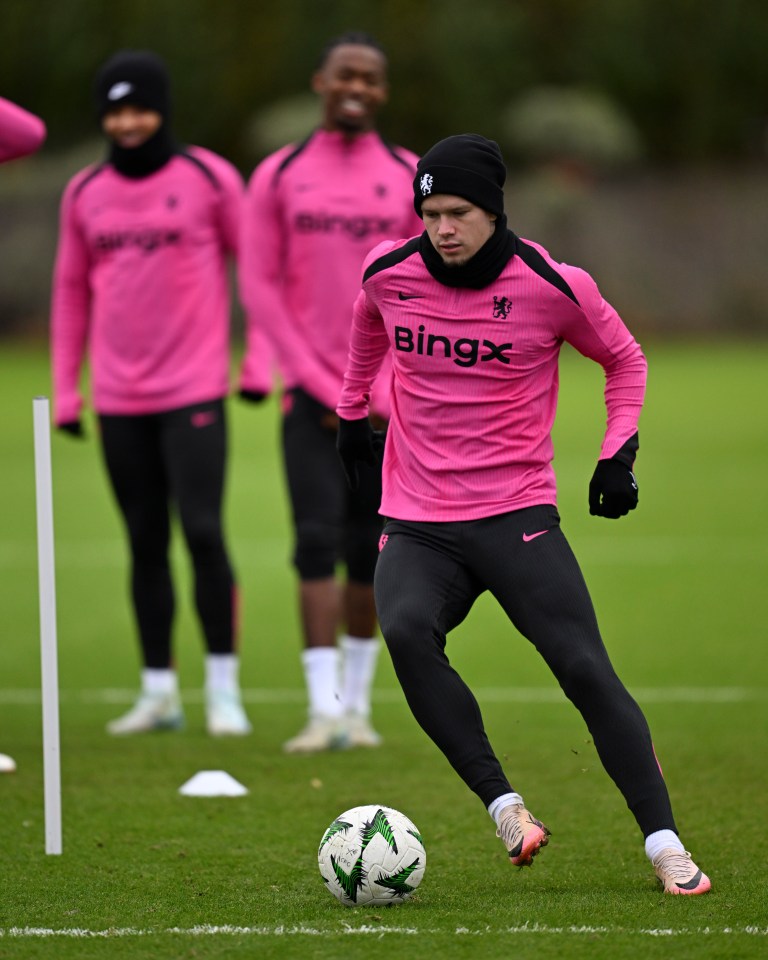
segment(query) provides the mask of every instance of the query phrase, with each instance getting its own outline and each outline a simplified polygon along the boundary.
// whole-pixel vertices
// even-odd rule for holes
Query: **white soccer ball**
[[[421,835],[415,825],[403,814],[389,807],[374,804],[358,806],[346,811],[334,820],[323,835],[318,852],[319,869],[327,889],[346,906],[388,905],[401,903],[410,897],[423,878],[426,864],[426,854]]]

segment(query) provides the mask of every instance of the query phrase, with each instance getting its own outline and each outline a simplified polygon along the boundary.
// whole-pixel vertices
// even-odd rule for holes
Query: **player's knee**
[[[296,528],[296,541],[293,559],[294,566],[302,579],[324,579],[334,575],[339,553],[339,531],[331,525],[316,521],[300,521]]]
[[[147,525],[135,524],[129,527],[130,533],[131,552],[135,563],[151,566],[164,565],[167,561],[169,545],[169,535],[167,531]]]
[[[412,603],[402,602],[391,606],[377,604],[380,620],[380,628],[389,652],[395,663],[409,662],[413,663],[432,656],[437,641],[433,625],[429,620],[422,605],[417,602]]]
[[[614,674],[609,665],[602,664],[594,657],[588,654],[571,656],[568,661],[558,672],[558,679],[565,694],[575,703],[594,702],[599,699],[607,688],[607,684],[613,679]]]
[[[220,556],[224,550],[223,535],[220,523],[214,518],[198,518],[192,521],[188,521],[184,523],[185,538],[191,554],[195,562],[209,563]]]

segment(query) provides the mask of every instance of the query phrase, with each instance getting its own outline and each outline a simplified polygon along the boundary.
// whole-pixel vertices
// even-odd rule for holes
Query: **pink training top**
[[[46,128],[44,122],[38,117],[4,98],[0,97],[0,163],[27,155],[39,149],[46,137]]]
[[[155,172],[143,178],[127,178],[107,164],[84,169],[69,182],[62,199],[60,234],[53,283],[52,314],[52,351],[55,423],[77,421],[83,404],[78,385],[85,351],[89,350],[93,405],[97,413],[125,415],[155,413],[225,396],[229,389],[230,300],[227,261],[237,252],[244,186],[238,171],[222,157],[200,147],[188,147]],[[268,393],[271,383],[268,356],[261,366],[252,365],[247,388]]]
[[[285,388],[299,386],[332,410],[339,399],[348,350],[354,300],[359,290],[362,266],[366,253],[382,240],[409,237],[422,226],[413,209],[412,183],[417,159],[413,153],[386,145],[374,131],[349,139],[336,132],[318,130],[304,144],[287,146],[266,158],[255,170],[247,188],[240,275],[241,296],[247,310],[249,335],[262,329],[273,341]],[[388,415],[389,376],[381,376],[371,404],[376,413]],[[245,369],[257,358],[258,343],[249,345]]]
[[[419,253],[419,239],[381,244],[368,258],[364,284],[355,305],[350,354],[338,415],[355,420],[367,415],[371,384],[385,355],[391,351],[394,371],[392,414],[385,448],[381,513],[388,518],[422,521],[473,520],[535,505],[557,504],[551,431],[556,413],[559,351],[564,341],[604,367],[607,426],[599,457],[612,457],[636,431],[646,382],[646,361],[640,347],[612,307],[603,299],[591,277],[581,269],[555,262],[540,245],[516,239],[516,252],[495,282],[480,290],[444,286],[431,277]]]

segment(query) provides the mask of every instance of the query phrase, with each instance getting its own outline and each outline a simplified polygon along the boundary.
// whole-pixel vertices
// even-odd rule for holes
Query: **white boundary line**
[[[633,697],[642,703],[657,703],[726,704],[764,702],[768,701],[768,687],[703,687],[629,688]],[[560,703],[570,705],[562,692],[554,687],[474,687],[473,691],[478,700],[487,703]],[[86,704],[128,704],[135,700],[137,690],[125,688],[94,688],[90,689],[64,689],[59,691],[60,702]],[[246,688],[242,691],[244,703],[259,705],[305,703],[307,693],[301,688]],[[0,705],[38,705],[41,701],[40,691],[32,688],[0,688]],[[373,702],[387,704],[405,703],[404,696],[399,689],[373,691]],[[185,703],[203,703],[202,689],[184,687],[182,692]]]
[[[398,936],[448,935],[473,937],[535,935],[556,935],[591,936],[597,934],[660,938],[689,937],[768,937],[768,927],[755,925],[718,928],[711,927],[651,928],[638,927],[574,925],[560,926],[527,922],[521,925],[497,928],[487,926],[479,928],[456,927],[452,930],[447,929],[363,924],[358,926],[346,923],[335,929],[322,929],[305,925],[283,926],[246,926],[202,924],[186,928],[136,928],[132,927],[103,929],[18,927],[0,928],[0,939],[68,938],[75,939],[111,939],[164,936],[193,937],[227,936],[270,937],[302,936],[328,938],[349,935],[382,937],[386,935]]]

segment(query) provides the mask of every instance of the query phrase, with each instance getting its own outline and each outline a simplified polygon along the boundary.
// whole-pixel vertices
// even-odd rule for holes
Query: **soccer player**
[[[0,163],[22,157],[34,152],[42,146],[47,134],[45,123],[38,117],[5,98],[0,97]],[[16,768],[16,763],[10,756],[0,753],[0,772],[13,772]]]
[[[0,96],[0,163],[21,157],[33,153],[41,147],[46,137],[47,131],[43,120],[14,103]]]
[[[700,894],[711,884],[680,843],[668,795],[644,716],[617,676],[603,643],[584,579],[559,525],[551,434],[556,409],[559,349],[564,341],[605,368],[607,427],[589,491],[590,514],[615,519],[637,507],[638,489],[633,472],[647,363],[638,343],[584,270],[554,261],[540,245],[519,238],[508,229],[504,208],[505,166],[496,142],[468,133],[440,141],[420,160],[413,187],[425,231],[410,240],[380,244],[367,258],[362,289],[356,302],[348,366],[340,403],[339,452],[353,486],[360,465],[376,461],[375,437],[367,419],[371,383],[388,350],[395,366],[392,415],[384,453],[382,514],[387,517],[374,584],[381,629],[413,716],[487,808],[514,865],[528,865],[549,838],[549,830],[526,809],[522,796],[511,786],[487,738],[477,701],[445,656],[446,635],[465,618],[477,596],[488,589],[517,629],[535,646],[587,724],[604,767],[622,793],[645,838],[645,849],[668,894]]]
[[[225,397],[229,391],[229,259],[237,253],[244,184],[238,172],[223,158],[203,148],[177,144],[170,125],[170,85],[166,64],[152,52],[124,50],[111,57],[98,72],[95,88],[98,116],[109,145],[106,161],[84,169],[69,182],[64,193],[52,296],[52,355],[55,425],[72,436],[82,436],[82,399],[78,382],[87,351],[92,383],[92,397],[106,469],[127,530],[131,560],[131,590],[142,655],[141,692],[132,709],[107,725],[110,734],[127,735],[179,727],[184,721],[171,645],[175,601],[169,558],[171,511],[178,517],[194,569],[194,598],[206,645],[205,674],[206,724],[210,735],[245,735],[252,729],[241,703],[236,635],[236,587],[223,532],[222,505],[227,453]],[[252,367],[247,387],[256,392],[269,392],[269,370]]]
[[[381,240],[408,237],[421,225],[413,212],[411,185],[417,157],[384,141],[375,129],[376,112],[388,100],[387,59],[379,44],[367,34],[347,33],[331,41],[323,51],[311,83],[322,104],[322,123],[305,141],[283,147],[260,162],[248,183],[240,271],[242,296],[248,317],[248,329],[266,332],[273,343],[284,388],[282,432],[283,456],[294,529],[293,563],[297,572],[303,643],[302,661],[308,695],[308,723],[283,746],[287,753],[313,752],[348,746],[375,747],[381,739],[370,723],[370,694],[379,645],[372,583],[380,532],[380,467],[364,468],[358,490],[348,491],[335,448],[337,420],[334,410],[340,394],[348,347],[353,303],[358,289],[364,255]],[[370,415],[382,429],[389,414],[390,370],[386,368],[373,388]],[[336,577],[338,562],[345,564],[345,580]]]

